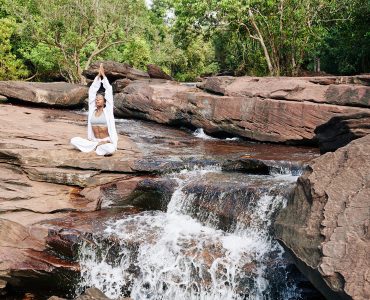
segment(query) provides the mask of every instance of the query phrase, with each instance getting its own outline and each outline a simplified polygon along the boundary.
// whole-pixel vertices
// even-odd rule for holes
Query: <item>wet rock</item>
[[[278,197],[288,195],[293,187],[293,183],[281,181],[278,179],[268,176],[257,176],[241,174],[225,173],[210,173],[202,176],[202,181],[195,180],[185,185],[183,191],[187,199],[181,208],[188,214],[204,223],[227,231],[237,224],[244,226],[249,225],[254,218],[250,216],[258,209],[258,204],[262,197]]]
[[[327,153],[309,163],[310,169],[299,179],[293,195],[289,200],[287,206],[279,215],[275,224],[276,235],[283,245],[293,256],[299,269],[323,294],[328,299],[370,299],[370,286],[367,279],[370,269],[368,256],[370,247],[369,229],[370,209],[370,180],[369,176],[370,160],[370,135],[367,135],[334,152]]]
[[[112,61],[103,61],[99,62],[96,62],[91,65],[88,70],[84,70],[83,73],[84,76],[90,79],[94,79],[97,76],[100,64],[103,63],[106,76],[111,82],[117,79],[128,78],[126,79],[134,80],[146,78],[150,78],[149,77],[148,73],[142,71],[134,68],[126,63],[120,63]]]
[[[350,142],[355,139],[360,138],[370,133],[370,113],[359,113],[357,114],[341,116],[334,117],[326,123],[319,126],[315,129],[316,137],[319,143],[320,151],[323,153],[330,151],[334,151],[341,147],[345,146]]]
[[[2,296],[6,295],[7,292],[6,291],[7,282],[3,280],[0,279],[0,296]]]
[[[81,295],[74,299],[77,300],[108,300],[111,299],[107,297],[103,292],[96,288],[89,288]]]
[[[300,174],[305,167],[304,161],[295,161],[297,162],[279,160],[281,161],[271,160],[267,160],[251,158],[250,159],[248,155],[237,158],[224,160],[221,165],[223,171],[232,172],[241,172],[249,174],[269,175],[274,174],[291,174],[295,176]]]
[[[173,80],[173,78],[162,70],[159,66],[152,64],[148,64],[147,67],[147,71],[151,79],[152,78],[169,80]]]
[[[368,108],[351,107],[348,105],[367,105],[370,87],[360,86],[345,87],[345,85],[325,86],[318,85],[297,79],[284,79],[278,80],[243,77],[235,79],[231,84],[225,86],[225,96],[207,93],[193,87],[179,84],[174,82],[148,81],[135,82],[127,86],[123,92],[115,95],[116,103],[116,115],[126,117],[131,117],[150,120],[162,124],[181,125],[190,127],[203,128],[206,134],[224,134],[240,136],[253,140],[301,144],[316,143],[314,131],[317,126],[325,123],[335,116],[359,113],[370,113]],[[324,87],[325,91],[317,90],[317,87]],[[310,89],[302,87],[311,85]],[[329,88],[334,88],[329,94]],[[350,91],[351,97],[346,91]],[[339,89],[344,89],[341,93]]]
[[[145,210],[160,210],[165,211],[174,191],[177,186],[177,183],[174,179],[166,178],[148,178],[143,180],[139,182],[135,189],[130,195],[126,201],[137,207],[141,208]]]
[[[71,107],[82,106],[85,98],[87,97],[88,91],[87,87],[63,82],[44,83],[34,82],[6,81],[0,81],[0,94],[10,99],[14,99],[35,104],[39,104],[47,106],[66,107]]]
[[[7,102],[8,100],[8,98],[4,96],[0,95],[0,103]]]

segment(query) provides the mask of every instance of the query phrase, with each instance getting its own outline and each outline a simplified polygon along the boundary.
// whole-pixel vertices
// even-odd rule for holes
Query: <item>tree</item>
[[[325,0],[218,0],[176,0],[175,10],[176,20],[175,26],[182,37],[189,36],[189,32],[202,33],[206,36],[213,36],[217,32],[237,33],[245,45],[245,49],[251,49],[254,40],[262,52],[269,75],[297,75],[304,60],[305,56],[322,37],[322,27],[333,17],[333,11],[343,10],[350,1],[344,0],[331,1]]]
[[[24,31],[29,31],[34,41],[50,47],[56,49],[60,55],[59,66],[61,74],[70,82],[79,82],[84,83],[85,79],[82,75],[82,71],[88,68],[93,60],[98,56],[111,47],[122,44],[128,41],[131,35],[140,30],[141,26],[140,20],[147,7],[143,0],[71,0],[45,0],[41,1],[27,0],[10,1],[6,0],[11,12],[18,17],[18,21],[22,23]]]
[[[17,28],[17,25],[14,19],[10,18],[0,18],[0,41],[1,39],[0,48],[0,80],[12,80],[24,77],[28,75],[28,71],[24,64],[22,60],[17,58],[15,54],[12,52],[11,37],[14,35]]]

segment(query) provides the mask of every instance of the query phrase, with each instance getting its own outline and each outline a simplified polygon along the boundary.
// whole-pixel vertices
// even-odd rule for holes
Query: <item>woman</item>
[[[90,87],[88,101],[89,99],[88,126],[88,139],[84,139],[80,137],[75,137],[71,139],[71,144],[81,151],[84,152],[90,152],[95,149],[96,154],[110,156],[117,148],[118,136],[116,130],[113,112],[113,93],[112,88],[105,74],[104,69],[102,64],[100,64],[99,72],[94,81]],[[105,90],[105,96],[97,93],[101,85],[101,81]]]

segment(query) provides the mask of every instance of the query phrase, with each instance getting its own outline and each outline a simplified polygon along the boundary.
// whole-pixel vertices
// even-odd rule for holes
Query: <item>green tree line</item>
[[[150,7],[142,0],[0,0],[0,80],[16,79],[49,81],[62,79],[73,83],[84,83],[82,72],[97,60],[112,60],[129,63],[137,68],[144,69],[148,63],[157,64],[180,81],[195,80],[198,76],[216,74],[247,75],[297,76],[308,71],[318,70],[320,60],[320,70],[332,74],[352,74],[369,72],[370,68],[370,0],[153,0]]]

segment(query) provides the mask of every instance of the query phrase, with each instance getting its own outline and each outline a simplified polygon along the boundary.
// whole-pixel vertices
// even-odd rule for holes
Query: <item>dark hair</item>
[[[98,91],[96,95],[96,98],[98,96],[102,96],[104,100],[104,107],[106,107],[106,101],[104,93],[102,91]]]

